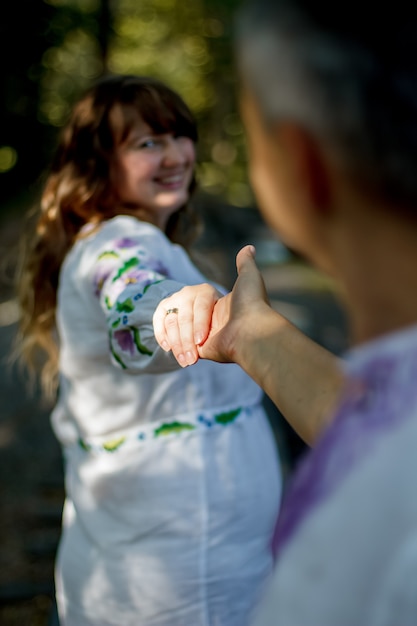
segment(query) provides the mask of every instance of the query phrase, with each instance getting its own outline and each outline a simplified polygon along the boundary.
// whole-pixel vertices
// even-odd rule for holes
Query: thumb
[[[252,245],[247,245],[241,249],[238,253],[236,257],[236,264],[237,270],[239,275],[248,271],[252,271],[257,268],[255,261],[256,248]]]
[[[238,276],[235,286],[239,283],[239,297],[245,296],[246,298],[250,297],[255,301],[260,298],[260,299],[269,304],[269,299],[263,278],[255,262],[255,256],[256,250],[253,245],[247,245],[240,250],[237,255],[236,261]]]

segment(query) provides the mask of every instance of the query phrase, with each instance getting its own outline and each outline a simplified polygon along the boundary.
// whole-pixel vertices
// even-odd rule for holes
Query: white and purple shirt
[[[276,568],[253,624],[257,626],[411,626],[417,624],[417,327],[412,327],[386,336],[354,349],[347,355],[346,368],[348,382],[334,420],[312,450],[308,452],[295,473],[284,499],[273,542],[276,559]]]

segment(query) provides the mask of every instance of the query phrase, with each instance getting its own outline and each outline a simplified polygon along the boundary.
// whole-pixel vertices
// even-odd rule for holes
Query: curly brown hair
[[[112,170],[116,148],[127,139],[140,118],[157,134],[170,133],[197,141],[197,129],[193,115],[183,99],[167,85],[153,78],[128,75],[109,75],[103,77],[90,88],[73,108],[69,121],[63,129],[40,199],[23,239],[18,271],[17,290],[21,313],[16,348],[17,357],[25,363],[32,378],[39,371],[42,390],[50,397],[56,392],[58,366],[58,347],[55,335],[55,312],[60,268],[66,254],[77,239],[82,236],[81,229],[87,222],[98,226],[101,222],[129,210],[121,207],[112,183]],[[165,231],[170,240],[189,248],[200,232],[200,222],[192,205],[188,202],[169,218]],[[194,175],[189,188],[190,196],[195,191],[196,183]],[[43,360],[39,363],[38,354],[43,354]],[[116,109],[122,115],[113,115]]]

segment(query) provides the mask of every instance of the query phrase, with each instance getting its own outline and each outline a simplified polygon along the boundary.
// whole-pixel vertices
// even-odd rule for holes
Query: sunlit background
[[[235,0],[65,0],[23,0],[8,3],[8,12],[1,19],[3,97],[1,101],[0,172],[3,200],[12,198],[35,183],[48,161],[57,130],[65,121],[73,102],[88,85],[103,72],[146,74],[160,78],[179,91],[196,115],[200,131],[199,162],[199,180],[202,191],[221,197],[233,206],[246,207],[254,204],[246,172],[244,136],[238,112],[236,75],[234,65],[232,40],[234,11],[239,3]]]

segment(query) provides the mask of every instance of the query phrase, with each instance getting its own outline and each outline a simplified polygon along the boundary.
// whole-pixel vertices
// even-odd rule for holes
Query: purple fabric
[[[113,335],[114,339],[117,343],[122,351],[126,352],[133,356],[134,352],[134,348],[135,348],[133,335],[130,329],[122,329],[114,332]]]
[[[138,243],[137,240],[126,237],[118,239],[114,242],[115,249],[119,248],[120,249],[130,248],[133,247],[137,247]]]
[[[290,481],[273,537],[273,551],[276,557],[287,543],[292,539],[303,522],[338,486],[353,468],[369,453],[374,445],[378,445],[378,438],[387,434],[390,430],[400,426],[403,421],[413,415],[412,408],[417,406],[417,389],[415,383],[417,376],[417,347],[414,340],[407,350],[373,352],[371,358],[364,361],[360,359],[359,365],[352,368],[339,408],[334,419],[314,448],[304,456]]]

